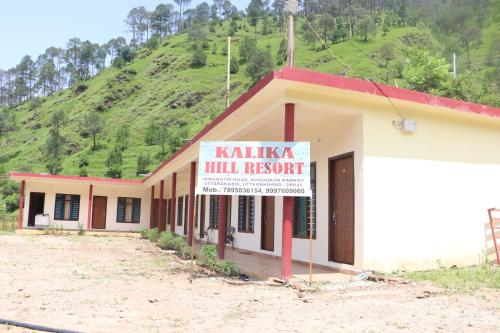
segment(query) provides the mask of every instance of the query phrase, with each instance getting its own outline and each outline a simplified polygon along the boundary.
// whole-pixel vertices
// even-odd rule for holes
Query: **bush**
[[[175,238],[179,238],[174,233],[168,232],[163,232],[159,235],[158,244],[158,245],[161,249],[166,250],[174,250],[174,242]]]
[[[179,252],[180,257],[185,260],[190,259],[192,254],[192,250],[190,246],[183,240],[183,243],[182,241],[181,246]],[[183,238],[179,237],[177,238],[181,238],[181,239]]]
[[[124,67],[125,63],[125,60],[121,57],[119,56],[114,59],[113,58],[112,65],[114,67],[119,68],[119,69]]]
[[[211,244],[209,244],[201,247],[200,256],[198,259],[198,264],[209,269],[215,269],[217,264],[217,260],[216,249],[215,245]]]
[[[192,67],[202,67],[206,65],[207,57],[207,56],[204,51],[200,48],[197,48],[194,52],[193,54],[191,63]]]
[[[233,74],[234,74],[238,73],[239,69],[238,59],[237,61],[236,57],[231,57],[230,64],[230,73]]]
[[[145,43],[145,46],[151,50],[155,50],[159,47],[160,41],[158,36],[154,35]]]
[[[216,271],[221,274],[225,276],[238,276],[239,274],[239,267],[233,262],[228,260],[218,261],[216,268]]]
[[[154,229],[149,229],[148,234],[147,232],[147,237],[150,242],[156,243],[158,239],[159,234],[158,233],[158,229],[156,228],[152,228]]]
[[[140,235],[141,233],[141,238],[143,239],[147,239],[148,237],[148,235],[149,229],[143,229],[142,231],[141,229]]]

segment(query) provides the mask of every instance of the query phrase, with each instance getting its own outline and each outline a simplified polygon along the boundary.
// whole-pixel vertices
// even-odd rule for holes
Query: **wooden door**
[[[35,216],[38,214],[43,214],[44,212],[44,207],[45,193],[33,192],[31,192],[30,195],[29,211],[28,218],[28,226],[35,226]]]
[[[262,205],[261,212],[262,210],[261,219],[261,249],[269,251],[274,251],[274,226],[275,198],[271,196],[263,196],[262,199]]]
[[[206,197],[205,195],[201,195],[201,200],[199,214],[199,226],[200,238],[201,240],[204,236],[205,228],[205,213],[206,201]]]
[[[354,264],[354,155],[351,153],[330,160],[329,173],[329,186],[330,184],[329,203],[329,260],[340,263],[350,264]]]
[[[106,219],[107,201],[107,197],[105,196],[94,196],[93,198],[92,221],[92,229],[105,229],[106,227]]]

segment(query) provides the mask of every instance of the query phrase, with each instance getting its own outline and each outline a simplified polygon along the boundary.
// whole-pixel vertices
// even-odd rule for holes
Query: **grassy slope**
[[[199,69],[190,68],[191,51],[185,34],[168,38],[160,48],[150,53],[143,49],[134,62],[121,69],[109,68],[87,82],[88,90],[78,95],[71,88],[44,99],[36,120],[28,102],[15,109],[19,129],[0,141],[0,167],[8,171],[29,167],[34,172],[45,172],[45,165],[40,148],[46,140],[50,116],[56,109],[64,109],[70,121],[62,132],[68,141],[70,152],[64,160],[62,174],[78,175],[78,162],[81,155],[87,155],[90,163],[86,171],[93,176],[105,176],[106,170],[104,163],[109,150],[113,147],[116,130],[123,123],[130,124],[130,144],[124,153],[123,178],[135,178],[136,158],[141,151],[156,156],[159,150],[159,146],[146,146],[144,142],[145,129],[152,120],[173,129],[187,123],[191,137],[224,109],[226,57],[221,54],[225,40],[226,26],[209,35],[210,43],[207,66]],[[314,51],[298,37],[296,43],[296,65],[328,73],[338,73],[346,68],[342,63],[350,65],[349,76],[372,78],[380,81],[387,69],[378,66],[377,50],[387,41],[395,44],[397,57],[403,59],[404,44],[401,39],[406,35],[423,33],[420,28],[403,28],[394,28],[385,36],[379,34],[367,43],[355,40],[334,45],[327,51]],[[85,113],[103,104],[103,100],[110,96],[123,96],[102,113],[106,123],[106,133],[101,139],[102,149],[95,152],[91,151],[91,138],[83,139],[79,134],[79,124]],[[270,48],[274,59],[284,32],[276,31],[268,36],[258,35],[258,47]],[[251,83],[244,74],[246,66],[240,66],[240,71],[232,77],[233,89],[232,100],[248,89]],[[237,54],[239,42],[245,34],[253,36],[253,29],[245,24],[246,28],[240,30],[233,40],[232,52]],[[188,107],[184,104],[189,97],[196,100],[198,95],[202,96],[194,106]],[[123,74],[128,69],[134,69],[138,74],[132,75]],[[212,54],[213,43],[217,43],[217,54]],[[155,158],[152,168],[160,162],[159,158]],[[127,76],[126,80],[118,80],[117,76]],[[38,122],[42,128],[35,129]],[[332,55],[342,60],[337,62]]]

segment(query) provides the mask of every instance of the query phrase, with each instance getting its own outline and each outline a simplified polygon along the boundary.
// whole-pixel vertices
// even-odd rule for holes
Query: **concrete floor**
[[[233,261],[239,266],[241,272],[255,278],[266,280],[274,278],[280,278],[281,274],[281,258],[274,256],[231,247],[230,245],[226,245],[225,250],[225,259]],[[312,282],[333,282],[342,283],[351,281],[352,275],[336,271],[335,269],[317,265],[313,265],[312,270]],[[292,262],[292,278],[303,280],[309,283],[309,264],[300,262]],[[198,252],[203,243],[197,243],[195,246],[195,252]]]

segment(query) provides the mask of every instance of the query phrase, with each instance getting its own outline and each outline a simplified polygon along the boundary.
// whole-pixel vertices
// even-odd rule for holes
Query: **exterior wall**
[[[446,265],[474,265],[483,260],[487,246],[486,232],[488,220],[487,209],[500,205],[500,126],[497,120],[452,117],[445,117],[440,113],[419,112],[404,110],[404,117],[417,121],[417,133],[405,134],[392,126],[392,121],[400,118],[392,110],[374,110],[365,114],[364,138],[365,152],[363,164],[364,180],[364,221],[365,237],[364,246],[365,268],[383,271],[402,269],[426,269],[436,267],[438,260]]]
[[[78,229],[80,224],[84,230],[87,228],[89,186],[88,184],[73,182],[39,182],[27,180],[26,183],[26,198],[23,219],[23,227],[26,228],[28,223],[30,192],[40,192],[45,193],[44,213],[49,215],[51,225],[61,226],[65,229]],[[119,231],[139,231],[149,226],[149,218],[150,190],[142,187],[109,186],[94,184],[93,193],[94,196],[107,196],[106,230]],[[55,197],[57,193],[80,195],[80,202],[79,217],[78,221],[74,221],[54,220]],[[116,219],[117,201],[118,197],[132,197],[141,198],[141,210],[140,223],[117,223]]]

